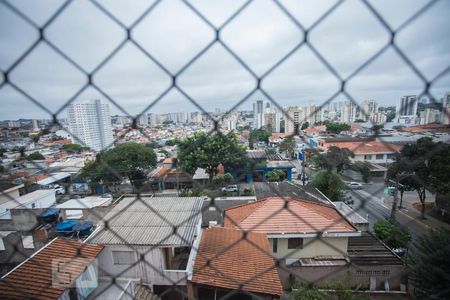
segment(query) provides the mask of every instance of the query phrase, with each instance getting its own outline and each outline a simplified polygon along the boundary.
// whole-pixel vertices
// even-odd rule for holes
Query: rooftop
[[[225,214],[224,227],[233,228],[237,225],[241,228],[245,230],[270,234],[316,234],[320,232],[335,233],[354,233],[358,230],[339,213],[334,206],[330,205],[314,203],[300,199],[296,199],[276,197],[272,197],[231,208],[225,210]]]
[[[351,262],[357,265],[400,265],[404,264],[401,258],[395,254],[386,246],[380,241],[370,233],[366,232],[362,232],[362,236],[356,237],[350,237],[348,243],[348,254]]]
[[[141,199],[126,197],[105,216],[102,222],[108,222],[107,228],[100,222],[100,229],[89,238],[89,243],[104,244],[112,244],[151,245],[190,246],[197,231],[197,227],[201,218],[202,198],[196,197],[161,197],[151,198],[145,197]],[[176,233],[174,233],[174,226],[176,226]]]
[[[3,208],[8,209],[20,208],[32,202],[43,198],[51,194],[55,195],[55,190],[53,189],[40,189],[42,190],[37,190],[26,194],[16,198],[12,199],[6,203],[2,204]],[[46,207],[41,207],[44,208]]]
[[[387,153],[395,153],[400,151],[401,146],[396,144],[391,144],[375,141],[370,141],[366,142],[333,142],[327,143],[327,147],[335,146],[341,148],[347,148],[356,154],[364,154]]]
[[[320,193],[317,189],[313,187],[308,185],[304,186],[297,185],[290,182],[284,181],[282,182],[254,182],[253,185],[255,190],[255,194],[258,199],[263,199],[271,197],[279,197],[298,198],[316,203],[329,204],[330,202],[327,198]]]
[[[246,291],[274,295],[282,295],[283,293],[279,277],[272,256],[268,240],[265,234],[249,232],[244,239],[244,231],[235,229],[214,227],[203,231],[197,255],[194,266],[192,282],[234,290],[240,289]]]
[[[84,244],[77,240],[56,238],[17,267],[0,279],[0,292],[2,299],[58,299],[60,295],[64,292],[65,287],[53,285],[52,274],[52,264],[55,259],[71,259],[80,258],[83,260],[73,260],[70,265],[71,273],[71,283],[87,268],[86,262],[90,262],[96,258],[102,250],[103,246]]]
[[[273,154],[269,153],[268,153],[264,150],[247,150],[246,153],[247,157],[251,159],[258,159],[277,160],[283,160],[283,159],[280,154],[276,153]]]

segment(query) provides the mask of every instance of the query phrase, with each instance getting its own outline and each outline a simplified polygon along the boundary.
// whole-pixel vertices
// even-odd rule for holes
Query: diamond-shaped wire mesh
[[[81,22],[72,13],[81,9],[79,1],[65,1],[43,22],[32,19],[12,1],[1,1],[0,6],[14,18],[19,19],[23,27],[37,35],[24,44],[11,65],[2,67],[0,90],[9,90],[21,95],[47,114],[55,126],[61,126],[58,119],[68,106],[74,103],[89,90],[94,91],[125,115],[133,120],[131,128],[126,129],[110,146],[127,134],[136,131],[151,140],[147,132],[137,125],[138,119],[159,105],[163,105],[167,94],[177,93],[186,99],[188,103],[205,116],[212,125],[205,137],[217,135],[226,143],[228,137],[220,129],[220,124],[233,112],[258,93],[265,98],[282,113],[285,122],[295,122],[290,113],[276,101],[278,97],[271,88],[276,82],[271,83],[277,72],[284,72],[283,68],[297,57],[316,62],[329,78],[323,80],[330,83],[330,93],[308,113],[308,119],[340,97],[345,97],[367,117],[367,113],[352,94],[351,86],[358,80],[358,76],[369,69],[384,55],[393,55],[411,71],[422,90],[418,98],[425,96],[435,99],[431,91],[435,84],[450,73],[450,65],[432,76],[421,69],[397,43],[398,36],[434,6],[438,5],[439,1],[428,1],[399,25],[394,26],[386,20],[379,6],[367,0],[358,1],[360,12],[364,17],[370,19],[374,27],[385,35],[368,57],[355,56],[351,67],[343,70],[337,61],[327,59],[330,52],[339,50],[315,44],[316,37],[326,34],[328,20],[345,10],[349,1],[337,1],[326,9],[314,20],[303,20],[283,1],[267,1],[264,5],[270,6],[271,13],[282,17],[284,24],[297,33],[297,40],[287,40],[283,48],[277,48],[275,55],[266,58],[264,66],[254,64],[253,57],[235,50],[239,40],[230,39],[231,30],[246,30],[241,23],[242,18],[259,19],[252,6],[261,5],[259,1],[245,1],[236,6],[222,22],[217,22],[193,2],[187,0],[179,2],[178,7],[185,16],[184,21],[195,25],[198,32],[184,31],[185,37],[168,36],[160,45],[151,38],[165,27],[171,27],[176,21],[168,20],[161,16],[168,11],[164,1],[156,1],[135,12],[132,21],[118,17],[118,11],[111,10],[104,1],[93,0],[88,3],[90,13],[96,18],[103,20],[106,27],[92,29],[95,34],[95,41],[82,37],[74,37],[73,42],[100,49],[100,54],[80,63],[80,54],[71,47],[60,43],[57,28]],[[248,288],[256,280],[269,274],[275,269],[286,277],[315,284],[331,281],[353,268],[353,276],[381,276],[390,279],[389,271],[368,271],[351,261],[324,274],[314,274],[314,281],[303,277],[292,268],[286,265],[286,261],[297,249],[278,255],[272,253],[273,244],[256,243],[248,236],[281,214],[293,216],[319,233],[304,240],[303,247],[318,243],[347,258],[347,248],[338,247],[327,239],[327,230],[338,225],[339,220],[325,228],[318,228],[306,217],[302,215],[290,198],[279,194],[279,190],[269,183],[265,183],[269,192],[281,199],[272,212],[250,226],[244,226],[235,219],[226,215],[224,219],[232,227],[240,229],[240,236],[213,255],[198,257],[204,264],[194,271],[212,272],[235,285],[235,289],[221,290],[214,299],[243,299],[250,296],[260,300],[261,295]],[[159,292],[159,296],[166,299],[176,298],[195,299],[186,287],[186,276],[174,276],[149,259],[154,251],[174,238],[189,246],[199,256],[199,244],[191,245],[191,241],[186,240],[183,230],[204,213],[213,210],[222,213],[224,209],[212,198],[190,215],[174,224],[173,219],[154,206],[149,191],[138,190],[133,197],[125,196],[107,217],[92,213],[99,222],[96,233],[108,232],[124,250],[129,249],[136,253],[137,261],[122,268],[121,273],[109,274],[110,270],[99,267],[101,273],[112,277],[112,281],[95,294],[99,297],[109,288],[114,286],[123,291],[121,300],[136,295],[129,286],[125,287],[117,282],[116,278],[131,277],[137,267],[149,270],[165,281],[166,289]],[[225,63],[234,65],[245,82],[251,82],[229,107],[223,107],[224,114],[217,116],[208,112],[202,95],[190,88],[191,70],[203,62],[216,71],[200,79],[206,81],[210,79],[223,82],[231,79],[220,77],[220,67]],[[149,95],[158,95],[150,99],[146,98],[139,114],[131,115],[121,94],[103,78],[103,74],[115,73],[118,61],[123,64],[146,65],[152,72],[143,76],[164,78],[164,83],[154,87],[144,80],[136,84]],[[40,61],[42,65],[51,64],[57,66],[42,78],[58,83],[59,73],[71,71],[74,75],[70,78],[71,89],[67,91],[60,107],[50,107],[37,87],[30,88],[22,86],[17,78],[30,60],[39,60],[43,51],[51,52],[51,61]],[[147,248],[127,243],[127,232],[116,232],[114,224],[128,210],[143,210],[152,213],[154,218],[171,230],[157,234],[152,246]],[[257,255],[267,255],[274,258],[275,265],[246,277],[235,276],[214,264],[218,260],[240,247]],[[172,47],[176,47],[178,37],[193,43],[192,52],[168,59],[161,58],[161,53]],[[350,217],[365,207],[369,199],[356,194],[358,205],[345,217]],[[227,58],[227,62],[219,62],[207,57],[214,51],[221,51]],[[27,258],[30,253],[17,249],[12,255]],[[103,163],[115,178],[121,178],[112,167]],[[127,69],[117,74],[117,79],[127,75]],[[12,201],[17,200],[2,191],[3,196]],[[113,37],[102,35],[105,31],[114,32]],[[200,144],[192,144],[188,150],[194,151]],[[126,61],[131,52],[136,61]],[[31,297],[25,290],[21,296],[25,298]],[[376,132],[372,138],[384,139]],[[136,221],[131,218],[127,222],[137,225]],[[121,184],[119,179],[109,184]],[[406,226],[414,226],[414,219]],[[82,144],[82,139],[71,133]],[[308,144],[304,137],[300,136],[304,143]],[[299,133],[297,127],[293,136]],[[192,179],[192,174],[184,174]],[[199,36],[209,38],[201,40]],[[183,27],[182,23],[175,26]]]

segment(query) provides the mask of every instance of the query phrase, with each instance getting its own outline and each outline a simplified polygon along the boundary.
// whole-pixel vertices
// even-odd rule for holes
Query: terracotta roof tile
[[[240,230],[216,227],[203,230],[199,247],[194,266],[192,281],[196,283],[236,290],[242,285],[241,289],[250,292],[274,295],[282,295],[282,289],[278,273],[273,260],[268,240],[265,234],[255,233],[249,232],[244,239],[244,232]]]
[[[326,147],[327,149],[332,146],[335,146],[341,148],[347,148],[356,154],[364,154],[387,153],[392,153],[399,152],[402,146],[395,144],[389,144],[381,142],[375,141],[371,141],[369,142],[334,142],[326,143]]]
[[[298,199],[286,199],[279,197],[271,197],[251,203],[231,208],[225,210],[225,214],[224,227],[233,228],[240,228],[249,231],[275,234],[282,233],[315,233],[324,231],[331,232],[357,232],[356,228],[343,217],[339,213],[335,208],[329,205],[314,203]]]
[[[85,260],[91,261],[96,258],[103,248],[103,246],[90,244],[84,244],[76,240],[57,238],[48,244],[34,255],[0,280],[0,291],[1,299],[57,299],[65,289],[64,287],[54,286],[52,283],[52,262],[56,259],[67,259],[82,258],[82,261],[76,261],[70,265],[72,278],[76,278],[88,267],[84,264]]]

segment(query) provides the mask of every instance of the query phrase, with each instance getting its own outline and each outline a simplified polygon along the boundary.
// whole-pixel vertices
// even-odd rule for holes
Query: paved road
[[[391,214],[391,208],[389,204],[384,202],[384,197],[388,197],[382,194],[384,193],[379,193],[377,188],[366,185],[363,190],[349,191],[349,193],[354,201],[353,207],[363,217],[368,218],[370,225],[370,229],[372,229],[374,223],[378,220],[383,220],[389,218]],[[417,218],[417,213],[415,216],[411,216],[403,211],[399,209],[396,213],[396,220],[401,224],[410,230],[412,238],[414,239],[421,235],[426,233],[430,227]],[[369,193],[368,190],[373,192],[373,194]]]

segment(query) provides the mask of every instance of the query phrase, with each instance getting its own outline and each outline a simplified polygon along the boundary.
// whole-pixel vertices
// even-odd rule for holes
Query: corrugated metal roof
[[[107,222],[107,226],[103,226],[89,241],[90,243],[103,244],[157,245],[188,246],[192,244],[201,215],[202,199],[198,197],[159,197],[155,198],[125,198],[105,216],[104,222]]]
[[[70,173],[64,172],[58,172],[60,173],[56,173],[49,175],[49,177],[38,181],[37,184],[42,185],[48,185],[63,179],[71,176]]]

